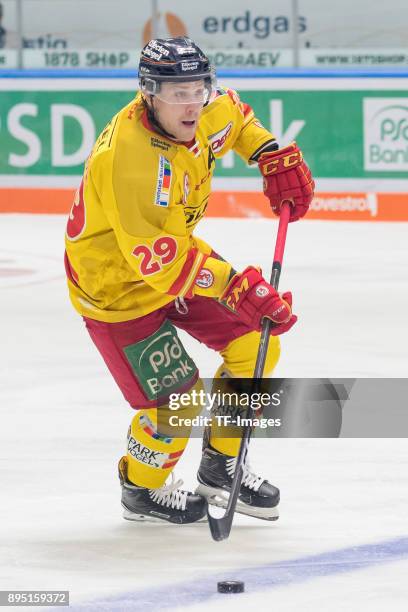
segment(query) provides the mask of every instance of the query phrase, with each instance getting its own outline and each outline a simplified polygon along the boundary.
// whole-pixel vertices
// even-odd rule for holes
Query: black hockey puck
[[[217,583],[217,589],[219,593],[240,593],[244,592],[244,582],[242,581],[222,581]]]

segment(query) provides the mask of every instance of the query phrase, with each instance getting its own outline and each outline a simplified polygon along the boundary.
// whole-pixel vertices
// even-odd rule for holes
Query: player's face
[[[158,121],[167,132],[173,135],[177,140],[184,141],[189,141],[193,139],[197,130],[198,122],[204,104],[207,100],[209,94],[206,88],[203,80],[184,83],[163,83],[159,94],[154,96],[154,108]]]

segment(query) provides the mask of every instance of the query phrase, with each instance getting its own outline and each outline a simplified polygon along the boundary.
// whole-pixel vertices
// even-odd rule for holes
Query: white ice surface
[[[183,585],[188,580],[214,579],[214,592],[217,574],[234,579],[245,568],[278,564],[280,571],[293,560],[320,553],[332,554],[336,565],[336,551],[408,536],[408,451],[406,439],[356,440],[254,440],[251,444],[252,464],[282,488],[281,519],[272,524],[238,516],[229,541],[216,544],[210,539],[207,526],[136,525],[122,520],[115,463],[123,452],[127,428],[132,416],[68,300],[62,266],[64,219],[58,216],[2,215],[0,219],[1,360],[0,384],[0,589],[70,589],[72,605],[111,597],[151,590],[153,611],[162,609],[155,595],[161,586]],[[282,357],[276,372],[278,376],[335,377],[404,377],[407,371],[407,224],[336,223],[307,221],[289,227],[281,287],[292,290],[299,323],[282,340]],[[408,556],[377,565],[372,554],[372,566],[313,578],[316,562],[303,561],[305,580],[289,584],[263,586],[253,577],[244,595],[217,595],[201,604],[194,602],[194,587],[187,605],[180,601],[173,609],[204,610],[314,610],[407,610]],[[249,263],[260,264],[269,275],[277,223],[265,220],[208,220],[202,222],[197,233],[241,269]],[[218,357],[182,333],[183,341],[206,377],[212,376]],[[200,451],[200,440],[192,440],[176,471],[193,488]],[[32,269],[32,274],[10,275],[7,268]]]

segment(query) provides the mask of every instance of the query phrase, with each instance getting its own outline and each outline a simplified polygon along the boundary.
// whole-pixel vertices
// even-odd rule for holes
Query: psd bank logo
[[[408,172],[408,98],[365,98],[363,102],[364,122],[364,169],[368,171],[383,171]]]

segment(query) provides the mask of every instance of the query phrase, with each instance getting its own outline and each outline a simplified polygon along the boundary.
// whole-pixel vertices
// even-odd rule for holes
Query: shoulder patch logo
[[[157,183],[155,195],[155,200],[154,204],[163,207],[168,207],[169,203],[171,182],[171,178],[172,174],[170,162],[164,157],[160,155],[159,162]]]
[[[204,268],[202,268],[199,273],[195,281],[195,283],[198,287],[203,288],[208,288],[212,286],[214,282],[214,276],[211,270]]]
[[[211,146],[213,153],[217,153],[222,149],[226,141],[226,140],[232,129],[232,122],[229,122],[224,128],[217,132],[213,134],[208,136],[208,139],[211,144]]]

